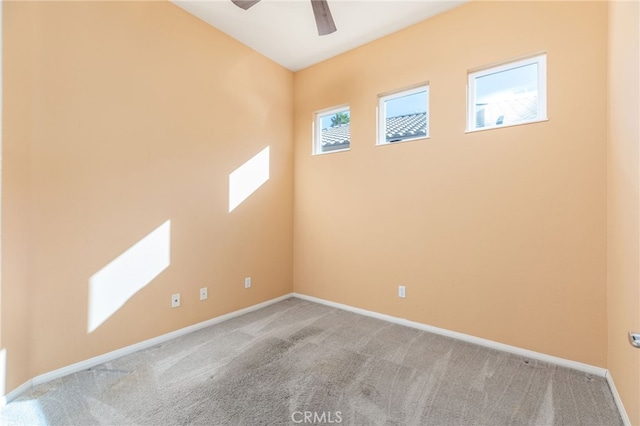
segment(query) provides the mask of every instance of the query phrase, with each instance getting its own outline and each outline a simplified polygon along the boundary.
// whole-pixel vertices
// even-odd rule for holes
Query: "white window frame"
[[[378,112],[378,121],[376,146],[383,145],[390,145],[423,139],[428,139],[430,136],[430,116],[429,112],[430,92],[429,83],[422,83],[418,86],[416,86],[409,89],[403,89],[390,93],[379,95]],[[412,95],[421,92],[426,92],[426,131],[424,136],[419,136],[395,142],[388,142],[386,139],[386,101],[396,98]]]
[[[312,155],[321,155],[334,153],[348,151],[350,150],[351,140],[349,142],[349,147],[347,148],[332,150],[323,152],[321,143],[322,139],[322,128],[321,119],[327,116],[330,116],[342,112],[349,111],[349,117],[351,117],[350,106],[346,104],[339,106],[321,110],[314,113],[313,127],[312,132],[313,132],[312,143]]]
[[[468,71],[467,121],[467,132],[473,132],[515,126],[544,121],[548,121],[547,112],[547,71],[546,52],[538,55],[518,60],[506,62],[496,66],[486,67],[473,71]],[[512,124],[503,124],[480,127],[476,127],[476,114],[475,110],[476,100],[476,80],[487,75],[498,73],[533,64],[537,64],[538,74],[537,78],[538,87],[537,114],[536,118]]]

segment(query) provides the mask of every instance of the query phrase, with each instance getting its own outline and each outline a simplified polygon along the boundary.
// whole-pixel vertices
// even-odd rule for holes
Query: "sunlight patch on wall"
[[[136,293],[147,285],[170,265],[170,220],[168,220],[104,267],[90,278],[89,287],[88,333],[92,332],[117,311]]]
[[[269,170],[270,148],[268,146],[229,175],[229,213],[238,206],[269,179]]]

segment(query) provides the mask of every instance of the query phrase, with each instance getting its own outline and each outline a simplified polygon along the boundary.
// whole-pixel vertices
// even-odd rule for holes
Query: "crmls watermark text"
[[[293,422],[298,424],[302,423],[307,424],[334,424],[342,422],[342,413],[339,411],[331,412],[333,411],[324,411],[320,412],[312,411],[296,411],[291,414],[291,418]]]

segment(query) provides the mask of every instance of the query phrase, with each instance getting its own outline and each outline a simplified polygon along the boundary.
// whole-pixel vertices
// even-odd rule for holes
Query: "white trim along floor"
[[[0,401],[0,406],[3,406],[31,388],[58,378],[96,366],[115,359],[168,341],[178,337],[268,306],[293,297],[351,312],[448,337],[528,358],[561,366],[605,378],[610,388],[617,407],[625,425],[632,426],[616,388],[612,377],[606,369],[586,364],[481,338],[420,323],[401,318],[362,309],[339,303],[297,293],[290,293],[279,297],[192,325],[154,338],[150,339],[37,376],[28,381],[4,396]]]

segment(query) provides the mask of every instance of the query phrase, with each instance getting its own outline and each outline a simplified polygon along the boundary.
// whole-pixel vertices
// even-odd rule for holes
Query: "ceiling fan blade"
[[[235,5],[245,10],[247,10],[253,6],[261,0],[231,0]]]
[[[319,36],[330,34],[336,31],[336,27],[334,22],[328,5],[326,0],[311,0],[313,10],[318,31]]]

